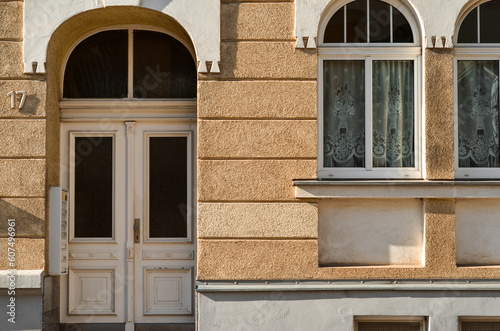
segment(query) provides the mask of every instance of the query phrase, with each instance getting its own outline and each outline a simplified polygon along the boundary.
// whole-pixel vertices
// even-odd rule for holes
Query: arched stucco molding
[[[419,34],[423,40],[424,46],[430,48],[449,48],[453,47],[453,38],[457,19],[465,4],[471,1],[465,0],[442,1],[424,0],[386,1],[398,8],[405,7],[413,16],[406,19],[412,20],[419,28]],[[319,31],[320,21],[330,6],[337,6],[339,2],[332,0],[296,0],[296,19],[295,32],[297,39],[297,48],[315,48]],[[304,44],[303,39],[307,39],[307,44]],[[342,4],[349,2],[345,1]]]
[[[23,40],[24,54],[24,72],[29,73],[45,73],[45,67],[48,43],[56,29],[64,22],[76,15],[100,8],[104,9],[119,6],[142,8],[165,14],[174,19],[186,30],[193,42],[199,64],[198,72],[208,72],[208,64],[212,63],[210,72],[219,73],[220,49],[220,0],[90,0],[25,0],[24,7],[24,36]],[[147,19],[137,24],[149,25],[151,22]],[[115,19],[110,15],[109,20]],[[92,24],[92,20],[87,23]]]
[[[195,46],[186,30],[174,19],[158,11],[134,6],[112,6],[103,8],[85,11],[70,18],[59,25],[52,33],[46,46],[46,81],[47,85],[46,104],[46,121],[47,129],[46,142],[47,164],[47,186],[59,186],[61,162],[67,162],[67,160],[60,160],[59,138],[60,122],[59,102],[62,97],[62,81],[66,60],[75,45],[85,37],[97,31],[108,28],[133,26],[140,26],[145,29],[151,28],[155,30],[165,31],[173,35],[182,42],[190,51],[195,52]]]
[[[322,35],[322,30],[332,15],[344,5],[352,1],[318,0],[296,0],[296,26],[295,31],[297,39],[296,48],[315,48],[320,41],[317,39]],[[417,12],[411,3],[394,0],[382,0],[394,6],[406,16],[417,35],[420,41],[422,32],[421,20]],[[306,45],[303,41],[307,40]]]

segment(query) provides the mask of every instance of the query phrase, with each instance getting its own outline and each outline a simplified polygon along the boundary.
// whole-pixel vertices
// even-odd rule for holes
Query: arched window
[[[193,57],[187,48],[181,42],[169,35],[159,32],[142,30],[123,29],[99,32],[87,38],[78,44],[68,58],[64,75],[63,98],[70,98],[190,98],[196,98],[196,67]]]
[[[420,122],[419,99],[419,72],[421,51],[417,43],[417,34],[407,17],[409,11],[403,6],[376,0],[357,0],[333,9],[320,26],[322,33],[319,47],[320,83],[322,87],[320,93],[321,135],[320,139],[319,176],[325,178],[421,178]]]
[[[477,6],[467,13],[459,26],[456,51],[455,66],[455,158],[455,174],[457,178],[485,178],[498,177],[500,173],[499,138],[499,94],[500,50],[500,31],[497,26],[500,19],[500,1],[490,1]]]

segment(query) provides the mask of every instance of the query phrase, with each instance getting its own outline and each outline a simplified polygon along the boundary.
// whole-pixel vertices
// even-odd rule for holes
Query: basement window
[[[425,319],[420,317],[390,317],[378,316],[376,317],[367,317],[355,318],[355,331],[425,331]]]

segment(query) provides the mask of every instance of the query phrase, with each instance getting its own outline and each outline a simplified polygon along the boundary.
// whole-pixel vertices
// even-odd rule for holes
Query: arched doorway
[[[196,100],[196,64],[193,58],[194,51],[172,32],[137,25],[107,27],[87,34],[75,43],[63,64],[64,70],[61,81],[60,122],[60,185],[69,191],[68,253],[68,274],[61,277],[60,316],[63,324],[105,324],[124,325],[130,331],[138,324],[194,323],[194,295],[193,286],[196,256],[195,220]]]

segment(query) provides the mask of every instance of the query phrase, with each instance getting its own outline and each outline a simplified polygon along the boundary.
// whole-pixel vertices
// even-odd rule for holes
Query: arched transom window
[[[345,5],[334,14],[329,21],[324,32],[323,43],[413,43],[414,39],[411,27],[408,21],[402,13],[395,7],[385,2],[377,0],[358,0]]]
[[[320,140],[319,175],[324,178],[421,178],[419,87],[419,72],[421,51],[417,43],[417,35],[406,16],[392,4],[376,0],[358,0],[347,3],[332,13],[323,23],[320,47],[320,79],[322,87],[320,92],[321,134]]]
[[[170,35],[154,31],[130,29],[118,29],[96,33],[85,39],[76,46],[67,60],[64,76],[63,91],[63,98],[119,98],[132,99],[196,98],[196,66],[192,55],[185,45]]]
[[[500,174],[499,135],[499,83],[500,61],[500,31],[497,26],[500,19],[500,1],[495,1],[484,2],[466,14],[458,29],[458,33],[455,63],[455,108],[456,115],[455,130],[455,174],[457,178],[498,178]]]

